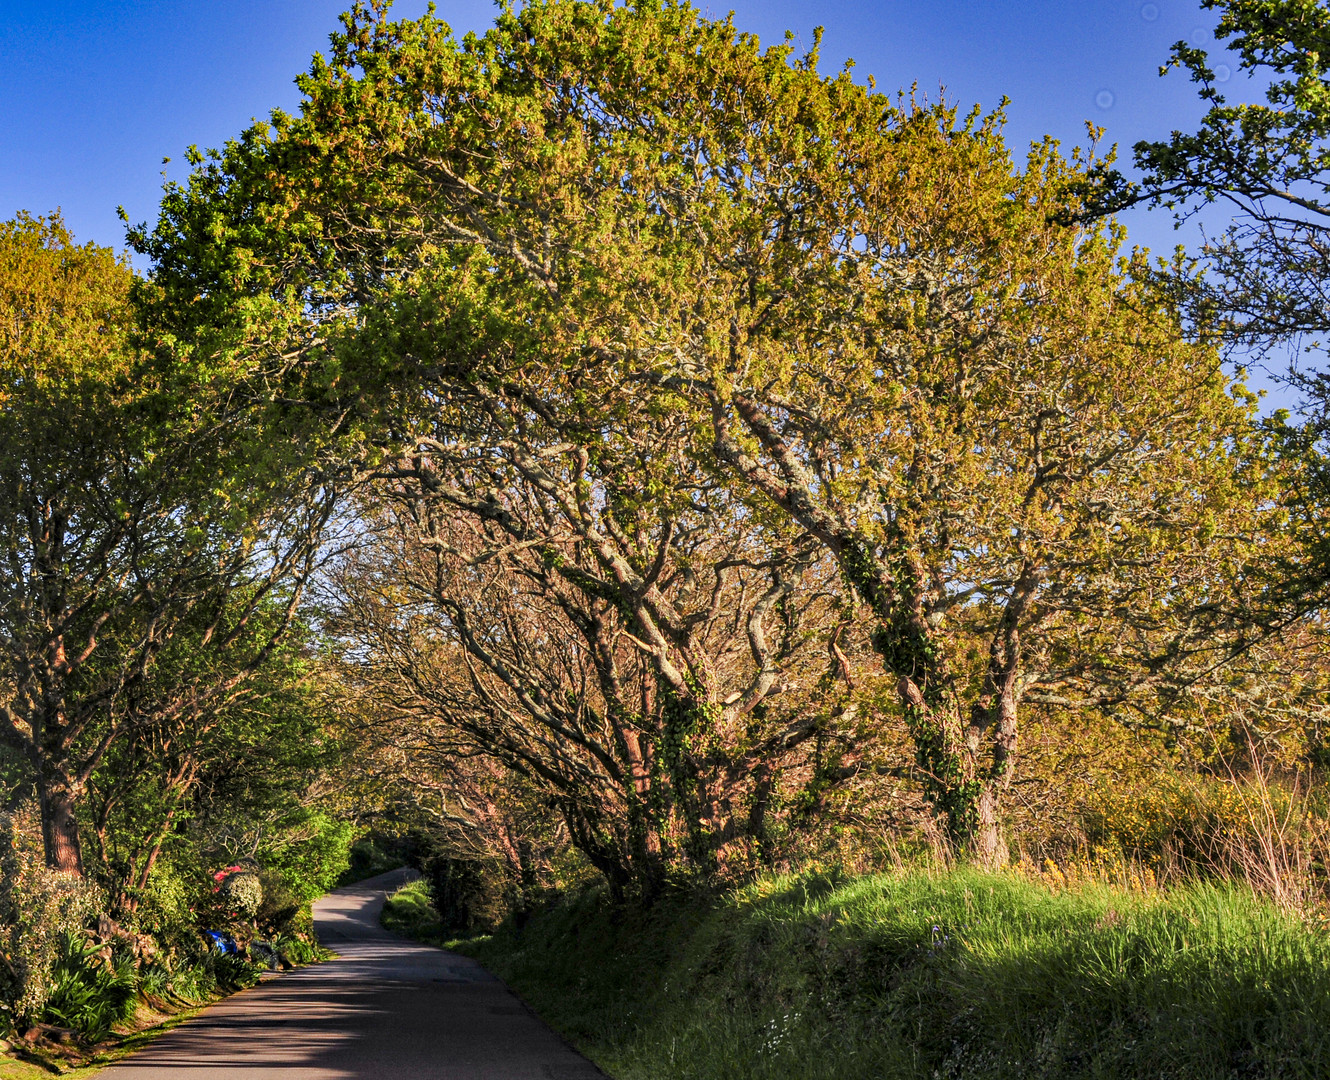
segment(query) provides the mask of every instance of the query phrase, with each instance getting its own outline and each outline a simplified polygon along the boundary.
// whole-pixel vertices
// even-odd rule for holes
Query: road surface
[[[321,941],[339,954],[339,959],[302,969],[225,999],[100,1075],[105,1080],[341,1080],[595,1080],[604,1074],[568,1047],[497,980],[469,958],[399,939],[379,927],[379,913],[386,894],[406,880],[407,871],[395,871],[331,893],[314,905],[315,927]]]

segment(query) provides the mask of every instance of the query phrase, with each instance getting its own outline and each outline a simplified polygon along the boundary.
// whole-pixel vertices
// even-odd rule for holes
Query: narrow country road
[[[569,1048],[498,981],[469,958],[399,939],[380,928],[379,915],[385,896],[407,878],[407,871],[395,871],[331,893],[313,906],[319,940],[339,954],[339,959],[293,972],[222,1001],[101,1075],[104,1080],[267,1080],[350,1080],[591,1080],[604,1076],[589,1062]]]

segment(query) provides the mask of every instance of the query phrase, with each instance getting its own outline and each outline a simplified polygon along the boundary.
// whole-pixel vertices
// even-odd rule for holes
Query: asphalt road
[[[349,1080],[592,1080],[604,1074],[568,1047],[497,980],[470,958],[402,940],[381,929],[378,916],[386,894],[406,880],[406,871],[396,871],[331,893],[313,906],[319,940],[339,954],[339,959],[292,972],[218,1003],[123,1062],[100,1073],[103,1080],[278,1080]]]

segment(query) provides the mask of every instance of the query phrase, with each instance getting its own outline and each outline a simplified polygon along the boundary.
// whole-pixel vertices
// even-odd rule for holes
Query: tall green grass
[[[767,879],[728,897],[674,899],[645,912],[616,909],[599,894],[587,894],[490,938],[459,944],[510,982],[535,1008],[620,1080],[790,1078],[1198,1078],[1330,1076],[1330,945],[1298,921],[1238,888],[1198,884],[1152,895],[1092,885],[1057,891],[1018,876],[959,869],[946,872],[905,872],[846,880],[821,874]]]
[[[405,885],[386,899],[380,920],[385,928],[400,935],[430,944],[443,945],[449,936],[444,933],[442,919],[434,906],[428,881],[423,878],[418,878]]]

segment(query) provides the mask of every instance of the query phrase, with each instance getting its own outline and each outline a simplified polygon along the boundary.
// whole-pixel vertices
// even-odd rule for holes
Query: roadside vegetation
[[[43,1068],[109,1060],[138,1043],[140,1034],[218,997],[255,984],[266,971],[315,962],[323,954],[311,935],[307,899],[302,905],[275,869],[255,873],[233,866],[191,883],[174,863],[165,859],[153,886],[133,909],[109,900],[106,888],[92,879],[80,881],[44,867],[40,840],[29,814],[0,815],[0,1036],[8,1053]],[[183,835],[172,847],[171,855],[189,853]],[[316,880],[306,885],[320,894],[327,885]]]
[[[1233,883],[1191,883],[1162,891],[1094,877],[1079,882],[955,868],[890,872],[849,879],[830,871],[766,877],[724,896],[669,898],[645,914],[613,906],[602,890],[586,893],[517,927],[454,945],[492,968],[556,1027],[618,1080],[872,1076],[894,1078],[1267,1077],[1318,1077],[1330,1070],[1330,943],[1301,920]]]
[[[442,946],[455,935],[446,932],[443,921],[435,905],[429,884],[424,878],[419,878],[404,886],[387,898],[381,916],[381,923],[387,929],[402,936],[428,944]]]
[[[387,906],[388,922],[429,939],[463,938],[624,1075],[1086,1075],[1309,1075],[1325,1068],[1322,944],[1330,893],[1330,532],[1330,379],[1313,336],[1325,329],[1330,80],[1319,59],[1330,8],[1303,0],[1208,0],[1245,68],[1270,77],[1269,107],[1227,105],[1195,46],[1176,49],[1210,108],[1199,134],[1138,147],[1139,187],[1095,147],[1007,146],[1003,114],[893,94],[786,42],[771,46],[682,2],[533,0],[501,8],[489,33],[458,40],[435,13],[394,21],[384,3],[357,3],[299,83],[303,101],[212,151],[189,150],[189,176],[165,183],[158,216],[126,232],[139,264],[70,236],[59,218],[20,214],[0,229],[0,1036],[30,1053],[93,1048],[142,1010],[186,1006],[313,954],[308,904],[332,884],[411,860],[424,879]],[[1188,260],[1137,251],[1109,212],[1142,201],[1188,212],[1231,199],[1235,227]],[[1298,351],[1303,412],[1263,415],[1233,348]]]

